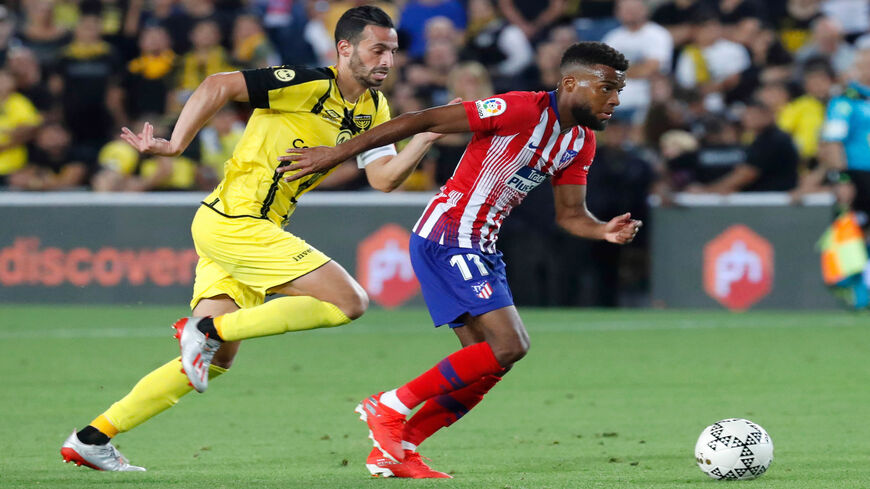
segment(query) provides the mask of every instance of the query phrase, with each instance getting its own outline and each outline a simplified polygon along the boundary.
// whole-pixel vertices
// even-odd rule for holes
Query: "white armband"
[[[356,156],[358,168],[363,169],[370,163],[379,158],[386,156],[394,156],[398,154],[394,144],[389,144],[389,145],[371,149]]]

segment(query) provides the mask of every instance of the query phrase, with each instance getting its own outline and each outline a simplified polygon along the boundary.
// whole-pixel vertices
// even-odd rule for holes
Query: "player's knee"
[[[530,345],[528,337],[517,337],[517,338],[499,345],[493,348],[493,352],[499,364],[506,368],[508,368],[515,363],[523,358],[528,352]]]
[[[362,288],[358,288],[353,295],[343,302],[339,307],[342,311],[349,319],[354,320],[362,316],[369,306],[369,298],[366,292]]]

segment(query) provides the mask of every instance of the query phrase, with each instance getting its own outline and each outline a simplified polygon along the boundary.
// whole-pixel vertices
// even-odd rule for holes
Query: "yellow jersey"
[[[39,126],[42,122],[42,117],[33,104],[23,95],[14,92],[9,95],[6,100],[0,103],[0,144],[7,144],[10,140],[10,135],[13,131],[22,127],[33,126]],[[27,146],[23,144],[0,151],[0,175],[8,175],[24,167],[27,163]]]
[[[224,179],[202,203],[227,217],[251,217],[269,220],[281,226],[285,225],[294,210],[298,197],[316,186],[332,171],[312,174],[288,184],[276,170],[279,165],[278,157],[286,154],[286,149],[319,146],[335,146],[391,118],[385,95],[374,89],[366,90],[354,104],[345,100],[337,87],[335,67],[309,68],[298,66],[280,66],[243,71],[251,105],[255,108],[231,157],[224,166]]]

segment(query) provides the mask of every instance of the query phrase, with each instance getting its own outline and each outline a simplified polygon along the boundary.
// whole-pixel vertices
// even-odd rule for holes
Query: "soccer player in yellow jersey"
[[[194,316],[176,322],[182,355],[143,377],[129,393],[77,433],[73,432],[61,448],[63,459],[99,470],[132,471],[145,469],[131,465],[110,443],[112,437],[133,428],[170,407],[193,389],[205,391],[208,380],[224,373],[231,366],[242,339],[346,324],[364,313],[369,301],[363,289],[341,266],[299,238],[283,230],[300,197],[320,183],[329,172],[314,174],[287,184],[275,170],[286,148],[338,144],[390,119],[386,98],[377,90],[389,72],[399,42],[390,17],[377,7],[364,6],[347,10],[334,30],[339,61],[335,66],[315,69],[287,66],[211,75],[199,86],[185,105],[169,140],[154,138],[152,125],[146,123],[138,135],[125,128],[121,137],[143,153],[172,156],[182,153],[197,132],[227,101],[248,101],[255,109],[231,159],[226,163],[224,179],[202,203],[192,222],[192,234],[199,259],[191,304]],[[356,158],[374,188],[389,192],[404,180],[439,135],[430,133],[417,136],[398,154],[392,145],[374,149]],[[273,293],[284,295],[264,304],[265,295]]]

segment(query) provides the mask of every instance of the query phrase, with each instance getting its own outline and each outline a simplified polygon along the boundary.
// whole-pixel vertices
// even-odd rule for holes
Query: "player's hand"
[[[149,122],[144,123],[142,131],[138,134],[123,126],[120,137],[136,149],[141,153],[163,156],[177,156],[178,152],[172,146],[170,141],[162,138],[155,138],[153,135],[154,128]]]
[[[626,244],[631,242],[638,232],[642,225],[642,221],[631,219],[631,213],[626,213],[610,220],[605,225],[604,239],[609,242],[619,244]]]
[[[335,148],[326,146],[317,146],[308,148],[291,148],[287,150],[288,155],[279,157],[278,160],[286,164],[275,169],[277,173],[296,172],[285,176],[283,179],[288,182],[296,180],[313,173],[324,172],[336,166],[342,162],[341,158],[337,160],[333,155]]]

